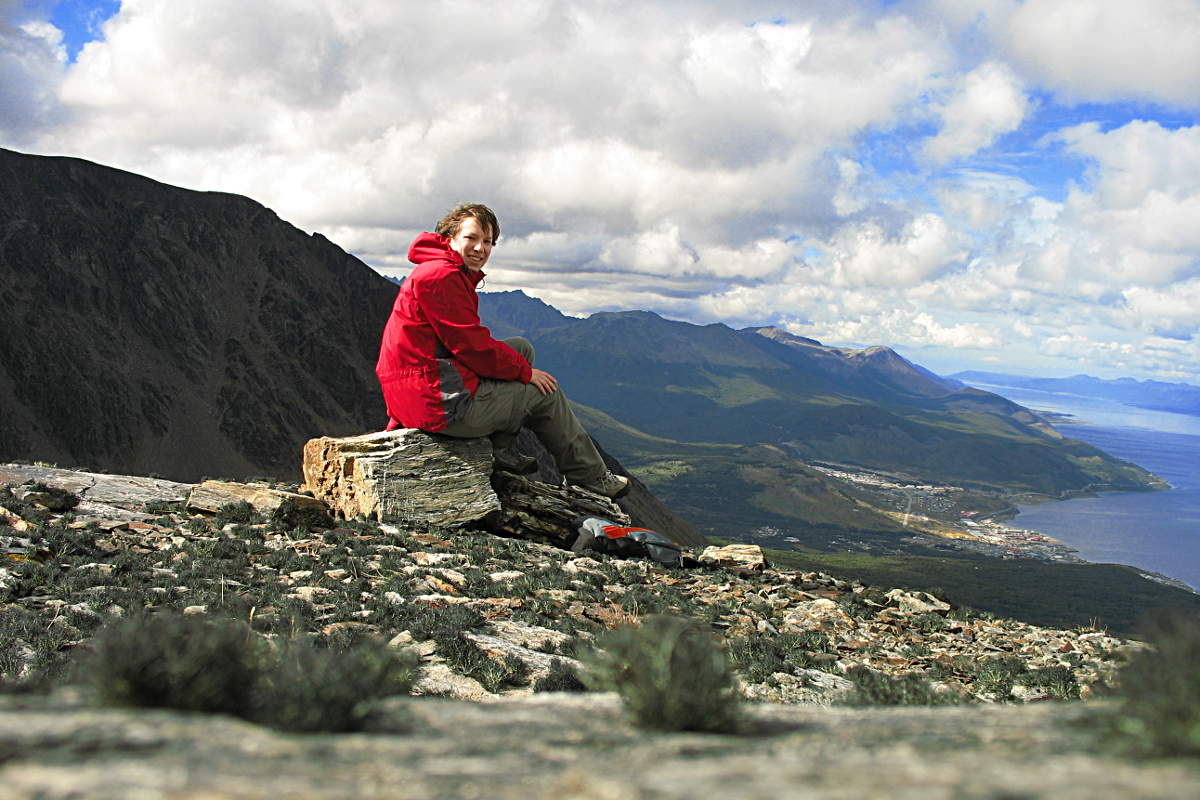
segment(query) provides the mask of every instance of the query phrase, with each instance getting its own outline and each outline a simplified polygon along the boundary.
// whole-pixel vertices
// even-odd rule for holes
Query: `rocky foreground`
[[[410,697],[394,704],[395,723],[389,732],[302,736],[283,734],[226,717],[153,711],[29,708],[0,710],[0,796],[11,798],[125,800],[129,798],[206,798],[340,800],[344,798],[527,800],[640,800],[644,798],[845,798],[935,800],[1022,798],[1177,798],[1187,800],[1200,796],[1200,773],[1185,764],[1116,761],[1098,748],[1088,704],[930,708],[851,709],[763,704],[750,708],[751,726],[738,735],[648,733],[631,727],[612,694],[549,694],[477,704]]]
[[[668,570],[644,561],[585,556],[537,543],[492,535],[329,520],[276,487],[212,483],[201,485],[5,465],[0,493],[0,671],[17,684],[68,659],[107,623],[141,610],[240,618],[266,638],[306,635],[336,642],[369,635],[421,659],[413,697],[389,700],[372,733],[297,736],[219,717],[93,709],[70,688],[7,698],[0,713],[0,785],[17,797],[266,797],[681,797],[703,792],[732,797],[833,797],[1118,796],[1193,797],[1200,793],[1200,773],[1185,766],[1122,764],[1104,753],[1092,728],[1101,703],[1035,702],[1085,698],[1114,675],[1124,651],[1141,646],[1094,630],[1054,630],[978,615],[924,593],[866,587],[823,574],[773,570],[749,548],[709,548],[690,569]],[[559,694],[608,629],[633,624],[649,613],[702,619],[723,637],[749,710],[737,735],[649,734],[633,729],[610,694]],[[953,708],[851,709],[846,704],[913,702],[919,686],[925,702],[953,704]]]

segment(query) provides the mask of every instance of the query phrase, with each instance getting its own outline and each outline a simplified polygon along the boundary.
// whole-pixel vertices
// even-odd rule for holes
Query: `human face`
[[[468,269],[475,271],[480,271],[486,263],[490,255],[493,245],[493,240],[490,230],[473,217],[466,217],[461,221],[458,231],[450,240],[449,245],[451,249],[460,255]]]

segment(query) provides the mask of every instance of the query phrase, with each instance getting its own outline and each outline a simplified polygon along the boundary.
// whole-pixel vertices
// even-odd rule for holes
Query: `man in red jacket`
[[[500,230],[495,214],[484,205],[472,204],[456,207],[437,224],[434,233],[423,233],[410,245],[409,260],[418,265],[402,284],[386,326],[376,369],[389,413],[388,429],[411,427],[458,437],[491,437],[498,467],[530,472],[537,464],[516,452],[515,441],[522,424],[528,426],[538,436],[570,483],[612,498],[623,496],[629,489],[628,479],[610,472],[551,374],[532,367],[534,356],[532,345],[520,336],[498,342],[479,319],[476,289]]]

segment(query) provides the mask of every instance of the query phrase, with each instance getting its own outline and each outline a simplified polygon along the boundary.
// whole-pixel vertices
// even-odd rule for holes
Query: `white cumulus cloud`
[[[1002,63],[987,62],[962,77],[958,90],[941,109],[942,127],[939,133],[925,144],[925,155],[935,162],[945,162],[958,157],[970,155],[990,145],[1000,136],[1016,129],[1025,117],[1027,104],[1021,83],[1012,70]]]
[[[27,18],[22,4],[6,1],[0,7],[0,135],[15,144],[26,144],[47,127],[62,120],[62,114],[56,98],[59,84],[63,77],[66,53],[62,45],[62,32],[44,20]]]
[[[1015,8],[999,33],[1016,62],[1041,82],[1060,91],[1073,100],[1090,101],[1141,99],[1194,108],[1200,105],[1200,60],[1196,53],[1196,44],[1200,39],[1200,3],[1190,0],[1027,0]]]
[[[1084,357],[1110,369],[1145,358],[1145,371],[1199,376],[1195,285],[1200,268],[1200,127],[1195,118],[1200,71],[1197,0],[911,0],[883,3],[654,0],[617,7],[606,0],[517,0],[500,8],[483,0],[418,3],[383,0],[126,0],[70,64],[44,3],[0,2],[0,145],[50,154],[76,155],[188,187],[247,194],[303,228],[320,231],[390,276],[406,274],[409,240],[458,201],[485,201],[499,212],[504,230],[487,278],[487,289],[523,288],[570,313],[641,307],[696,321],[778,325],[831,342],[939,348],[985,356],[988,346],[1050,365]]]

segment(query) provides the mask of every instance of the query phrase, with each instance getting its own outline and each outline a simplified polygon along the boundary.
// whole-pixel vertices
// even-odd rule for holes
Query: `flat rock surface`
[[[764,705],[749,706],[743,732],[735,734],[646,733],[629,725],[614,695],[544,695],[479,704],[417,697],[394,700],[383,712],[380,733],[290,736],[226,717],[167,712],[39,708],[8,697],[0,709],[0,795],[6,798],[485,798],[527,800],[538,798],[852,798],[1194,798],[1200,795],[1200,766],[1193,762],[1131,762],[1103,750],[1094,734],[1098,704],[878,709],[829,709]]]
[[[97,504],[135,511],[142,511],[147,502],[183,502],[194,485],[156,478],[88,472],[32,465],[6,463],[0,465],[0,484],[18,484],[30,481],[36,481],[78,494],[85,503]]]

